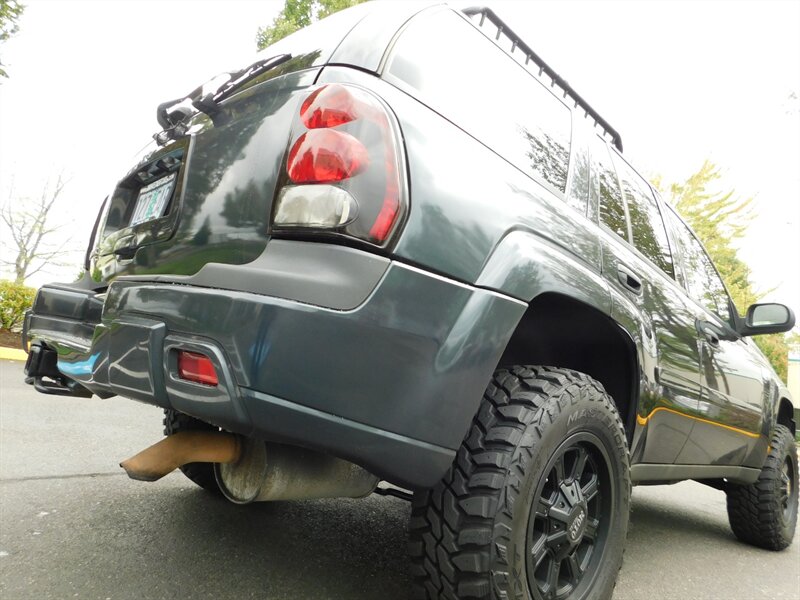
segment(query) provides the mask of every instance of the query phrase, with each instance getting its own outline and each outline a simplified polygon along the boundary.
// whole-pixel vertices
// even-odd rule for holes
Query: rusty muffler
[[[238,461],[225,464],[215,464],[214,468],[217,482],[224,496],[236,504],[266,501],[302,500],[339,497],[358,498],[370,495],[378,485],[379,478],[354,463],[305,448],[269,442],[251,438],[242,439],[242,451]]]
[[[241,444],[237,435],[215,431],[190,431],[178,432],[167,437],[132,457],[120,463],[130,478],[143,481],[155,481],[186,464],[196,462],[219,463],[233,463],[239,460],[241,453]]]
[[[259,501],[296,500],[342,497],[359,498],[371,494],[377,486],[379,478],[351,462],[308,449],[237,436],[233,434],[213,431],[190,431],[173,434],[119,464],[133,480],[156,481],[183,465],[196,462],[213,463],[217,482],[224,496],[234,503],[243,504]]]

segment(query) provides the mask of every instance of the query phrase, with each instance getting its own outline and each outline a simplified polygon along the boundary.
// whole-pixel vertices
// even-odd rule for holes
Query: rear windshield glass
[[[411,21],[396,43],[385,71],[390,81],[395,78],[417,90],[419,99],[502,156],[527,174],[561,192],[565,192],[569,160],[571,120],[569,109],[530,73],[466,20],[450,10],[424,12]]]

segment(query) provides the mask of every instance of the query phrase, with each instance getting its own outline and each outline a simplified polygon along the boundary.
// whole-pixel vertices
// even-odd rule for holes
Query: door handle
[[[718,347],[720,343],[720,335],[713,326],[706,322],[701,320],[697,320],[696,325],[698,333],[701,334],[708,344],[713,347]]]
[[[621,264],[617,266],[618,278],[621,284],[628,289],[640,296],[642,292],[642,281],[639,276],[634,273],[631,269],[624,265]]]
[[[706,341],[713,347],[718,347],[720,343],[720,339],[718,335],[707,327],[703,331]]]

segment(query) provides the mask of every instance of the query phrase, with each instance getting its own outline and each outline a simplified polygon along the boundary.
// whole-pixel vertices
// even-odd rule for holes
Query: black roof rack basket
[[[604,136],[609,138],[616,148],[622,153],[622,142],[620,134],[604,119],[559,75],[537,54],[503,21],[489,7],[469,7],[461,11],[467,16],[491,39],[528,69],[531,62],[538,67],[538,73],[533,71],[541,80],[545,74],[549,79],[550,87],[557,87],[563,91],[563,97],[568,98],[578,107],[584,110],[587,117],[591,117],[597,125],[603,130]],[[492,29],[487,29],[487,22],[496,27],[496,32]],[[514,56],[519,50],[524,56],[524,60],[519,56]]]

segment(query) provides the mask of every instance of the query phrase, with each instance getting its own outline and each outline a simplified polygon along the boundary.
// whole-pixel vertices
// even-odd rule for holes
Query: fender
[[[609,286],[596,269],[567,250],[543,237],[531,232],[516,230],[506,235],[493,251],[476,282],[477,286],[500,292],[529,303],[544,293],[557,293],[588,305],[615,321],[637,348],[637,360],[640,365],[646,361],[642,350],[645,326],[641,313],[631,301]]]
[[[527,302],[544,293],[553,292],[571,297],[595,308],[610,317],[612,306],[610,288],[597,271],[565,249],[534,233],[517,230],[507,234],[494,249],[476,282],[477,286],[494,290]]]
[[[634,379],[631,383],[632,394],[630,400],[634,408],[627,416],[630,421],[627,425],[629,430],[638,432],[642,428],[634,421],[639,409],[639,392],[651,385],[654,377],[657,353],[653,336],[646,335],[647,325],[635,304],[618,291],[611,287],[595,268],[568,250],[535,233],[519,230],[515,230],[506,235],[496,247],[486,263],[476,283],[480,287],[488,288],[530,303],[543,294],[554,293],[577,301],[598,311],[615,323],[634,350]],[[635,448],[638,436],[634,436],[631,448]],[[653,378],[648,378],[647,373],[653,373]]]

